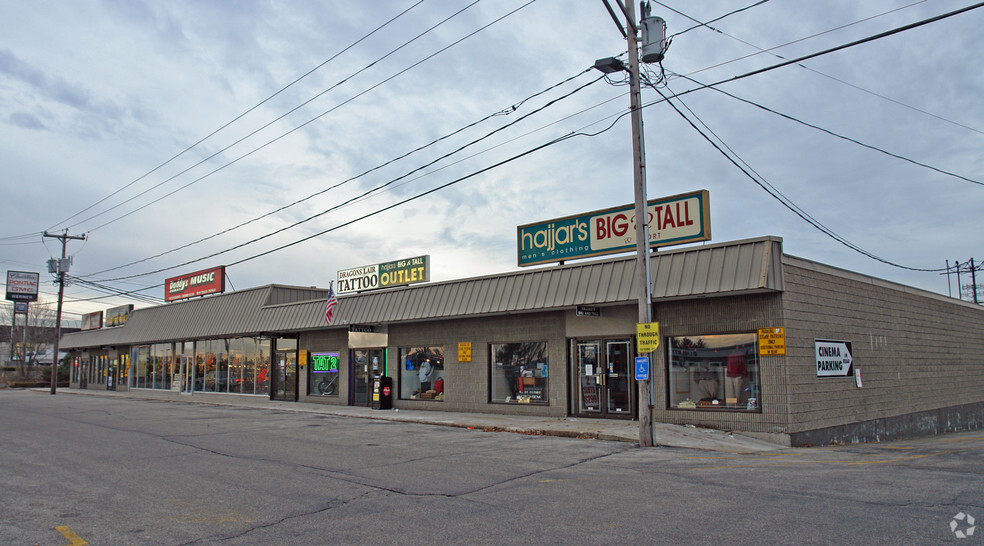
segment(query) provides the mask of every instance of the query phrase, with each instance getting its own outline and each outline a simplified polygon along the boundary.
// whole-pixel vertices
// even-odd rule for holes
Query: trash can
[[[392,378],[385,376],[378,376],[374,378],[373,384],[372,403],[371,405],[372,409],[378,409],[383,410],[392,409]]]

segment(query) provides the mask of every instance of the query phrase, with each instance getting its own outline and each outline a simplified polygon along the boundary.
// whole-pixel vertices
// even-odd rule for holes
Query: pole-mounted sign
[[[38,300],[39,273],[15,271],[8,271],[6,285],[6,300],[13,301],[22,301],[33,302]]]

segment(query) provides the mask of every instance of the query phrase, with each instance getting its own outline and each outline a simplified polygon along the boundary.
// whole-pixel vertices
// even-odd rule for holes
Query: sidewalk
[[[276,401],[262,397],[221,394],[195,393],[191,395],[171,391],[135,390],[124,392],[60,388],[58,394],[161,400],[193,404],[245,407],[368,419],[374,419],[466,428],[486,431],[507,432],[639,443],[639,421],[579,418],[534,417],[462,412],[429,411],[408,409],[376,410],[365,407],[344,406]],[[740,434],[688,426],[656,423],[654,434],[656,445],[738,453],[746,453],[781,450],[789,448]],[[34,389],[38,392],[50,393],[49,389]]]

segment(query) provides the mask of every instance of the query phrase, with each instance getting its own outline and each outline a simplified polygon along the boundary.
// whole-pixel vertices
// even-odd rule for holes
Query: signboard
[[[815,340],[815,350],[817,377],[854,377],[852,346],[850,341],[826,340]]]
[[[659,325],[658,321],[649,323],[637,323],[637,352],[640,354],[647,354],[653,352],[658,348],[660,340]]]
[[[33,302],[38,300],[39,273],[12,271],[8,271],[6,283],[6,300],[13,301],[20,301]]]
[[[105,326],[108,327],[123,326],[128,319],[129,315],[133,310],[134,306],[132,303],[127,305],[111,308],[106,311]]]
[[[587,306],[578,305],[576,308],[576,316],[585,316],[600,317],[600,308],[595,306]]]
[[[310,367],[312,373],[339,373],[339,352],[329,352],[327,353],[310,353],[311,369]]]
[[[214,268],[200,271],[178,277],[166,279],[165,284],[165,301],[168,302],[216,293],[222,293],[225,289],[225,266],[219,266]]]
[[[337,272],[337,294],[362,291],[427,282],[430,276],[430,265],[429,254],[412,258],[363,266]]]
[[[97,311],[99,312],[90,313],[82,315],[81,324],[81,330],[87,330],[98,329],[102,327],[103,311]]]
[[[638,381],[645,381],[649,380],[650,361],[648,356],[640,356],[635,358],[635,379]]]
[[[526,266],[636,250],[634,204],[525,225],[517,227],[518,266]],[[698,241],[711,240],[709,195],[707,189],[695,192],[648,201],[649,247],[654,248]]]
[[[458,362],[472,362],[472,342],[458,342]]]
[[[14,303],[14,314],[27,315],[28,313],[28,302],[22,302],[18,301]]]
[[[760,356],[781,355],[786,355],[785,342],[785,335],[783,327],[776,327],[772,328],[762,328],[758,329],[758,348]]]

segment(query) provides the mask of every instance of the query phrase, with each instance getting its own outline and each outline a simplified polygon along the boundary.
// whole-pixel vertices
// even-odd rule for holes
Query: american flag
[[[337,306],[338,302],[334,291],[332,286],[329,289],[327,304],[326,302],[325,315],[326,323],[330,325],[333,319],[335,307]]]

